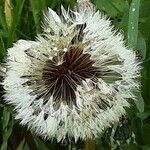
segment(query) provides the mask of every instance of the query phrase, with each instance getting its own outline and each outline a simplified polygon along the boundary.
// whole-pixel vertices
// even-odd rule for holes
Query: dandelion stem
[[[96,148],[95,141],[91,140],[86,140],[84,144],[84,150],[95,150]]]

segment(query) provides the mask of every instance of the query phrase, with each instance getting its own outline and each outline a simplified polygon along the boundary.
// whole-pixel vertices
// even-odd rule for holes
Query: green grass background
[[[68,149],[103,150],[150,150],[150,80],[150,10],[150,0],[95,0],[91,1],[96,5],[96,7],[104,13],[109,16],[116,29],[119,29],[125,36],[126,44],[134,50],[137,54],[139,58],[142,63],[141,81],[142,85],[141,88],[141,92],[137,93],[137,100],[128,111],[128,119],[122,118],[119,124],[115,124],[111,129],[107,130],[105,134],[94,141],[88,141],[84,143],[80,142],[76,144],[58,144],[55,140],[51,141],[44,141],[40,138],[36,136],[29,131],[24,127],[19,126],[18,121],[14,120],[14,114],[11,107],[4,104],[2,96],[0,98],[0,146],[1,150],[47,150]],[[66,7],[71,7],[72,9],[75,4],[75,0],[0,0],[0,60],[3,64],[5,56],[7,52],[7,48],[11,47],[13,43],[19,39],[34,40],[36,35],[41,32],[42,11],[49,7],[50,7],[60,13],[60,7],[62,3]],[[0,93],[4,93],[1,87],[1,92]]]

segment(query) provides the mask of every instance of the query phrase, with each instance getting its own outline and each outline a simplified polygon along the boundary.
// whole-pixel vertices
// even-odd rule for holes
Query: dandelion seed
[[[49,8],[47,14],[45,14],[44,19],[43,33],[37,36],[37,41],[31,41],[19,40],[12,48],[8,49],[7,59],[6,63],[7,69],[6,76],[2,84],[3,84],[6,92],[5,97],[6,102],[14,105],[16,112],[16,119],[19,119],[22,125],[28,125],[28,127],[36,133],[44,138],[49,139],[55,138],[59,141],[63,140],[67,138],[76,140],[80,139],[84,140],[97,137],[100,134],[113,123],[119,121],[120,116],[125,115],[125,107],[129,107],[128,99],[133,99],[134,97],[132,92],[138,84],[135,78],[139,76],[139,63],[137,62],[135,53],[131,50],[125,47],[122,35],[113,30],[109,20],[94,8],[96,7],[87,1],[78,4],[74,11],[66,10],[62,7],[62,14],[60,18],[53,10]]]
[[[132,9],[133,13],[136,9],[134,8]]]

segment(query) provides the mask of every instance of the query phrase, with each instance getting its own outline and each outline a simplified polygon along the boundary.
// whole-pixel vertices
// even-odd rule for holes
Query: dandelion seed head
[[[47,139],[51,139],[55,138],[59,141],[65,140],[67,138],[76,140],[80,139],[85,140],[91,138],[95,138],[102,133],[115,122],[119,121],[120,116],[125,115],[125,108],[129,106],[128,99],[134,99],[133,89],[137,88],[139,84],[135,79],[140,75],[139,72],[140,68],[135,53],[131,50],[126,48],[123,40],[123,36],[114,30],[109,20],[98,11],[96,11],[93,4],[84,2],[79,4],[74,11],[66,10],[61,6],[62,12],[61,18],[50,7],[44,16],[43,33],[37,36],[37,41],[31,41],[19,40],[12,48],[8,49],[7,60],[6,64],[7,66],[6,76],[2,84],[3,84],[6,92],[5,97],[6,102],[15,106],[16,114],[16,119],[19,119],[22,125],[26,125],[37,134]],[[84,3],[86,3],[85,7],[79,7]]]

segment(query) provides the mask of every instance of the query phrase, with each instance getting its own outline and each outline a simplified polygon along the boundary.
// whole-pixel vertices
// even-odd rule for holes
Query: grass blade
[[[11,4],[10,0],[5,0],[4,3],[4,11],[7,25],[9,28],[11,26],[12,20],[11,8]]]
[[[8,140],[12,132],[13,126],[13,119],[10,119],[11,115],[10,109],[8,107],[4,107],[3,112],[3,120],[2,124],[3,128],[2,133],[3,131],[3,142],[1,146],[1,150],[7,150],[7,146]]]
[[[39,33],[40,29],[41,21],[41,17],[42,13],[41,12],[45,9],[43,8],[47,5],[46,4],[45,0],[41,1],[43,0],[36,1],[32,0],[30,0],[30,3],[31,7],[34,20],[36,28],[36,33]]]
[[[7,47],[9,47],[12,43],[15,38],[15,33],[17,26],[19,23],[23,7],[25,0],[17,0],[16,3],[16,5],[14,6],[10,6],[13,8],[12,11],[12,23],[10,28],[8,32],[8,34]]]
[[[132,0],[129,11],[129,15],[128,26],[128,36],[127,38],[128,42],[128,46],[132,48],[135,48],[137,44],[138,30],[139,13],[140,1],[140,0]]]

